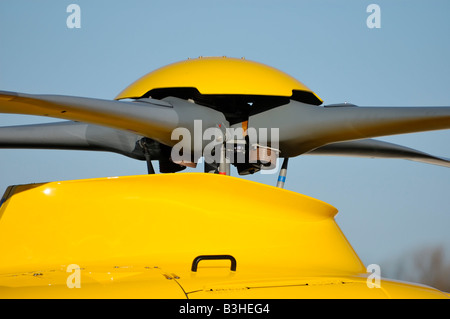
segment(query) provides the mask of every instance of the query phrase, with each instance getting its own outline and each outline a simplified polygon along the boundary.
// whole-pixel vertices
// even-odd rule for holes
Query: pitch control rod
[[[151,159],[150,153],[148,149],[147,143],[143,140],[141,140],[140,143],[144,151],[144,155],[146,160],[147,166],[148,174],[155,174],[155,171],[152,164]]]
[[[277,182],[276,187],[283,188],[286,180],[287,170],[288,162],[289,158],[285,157],[283,161],[282,167],[281,167]]]

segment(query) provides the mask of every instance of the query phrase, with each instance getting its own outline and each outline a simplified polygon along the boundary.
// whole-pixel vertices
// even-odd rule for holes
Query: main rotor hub
[[[263,95],[291,97],[297,91],[309,93],[314,104],[321,104],[322,100],[318,96],[302,83],[284,72],[264,64],[244,59],[221,57],[201,57],[193,59],[189,59],[162,67],[145,75],[130,85],[119,94],[115,99],[139,98],[151,91],[156,89],[179,88],[196,88],[201,95]]]
[[[322,104],[322,100],[312,91],[302,83],[291,76],[279,70],[264,64],[244,59],[221,57],[201,57],[177,62],[157,69],[145,75],[123,90],[116,98],[117,100],[129,98],[134,99],[145,97],[160,99],[170,96],[193,100],[197,103],[216,109],[224,113],[228,120],[232,123],[246,120],[247,116],[287,103],[291,99],[310,104],[317,105]]]

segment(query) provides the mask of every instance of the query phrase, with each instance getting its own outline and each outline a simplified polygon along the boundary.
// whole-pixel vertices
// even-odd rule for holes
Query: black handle
[[[191,271],[195,272],[197,271],[198,263],[203,260],[222,260],[226,259],[231,261],[231,265],[230,270],[232,271],[236,271],[237,264],[236,260],[233,256],[229,255],[203,255],[196,257],[193,261]]]

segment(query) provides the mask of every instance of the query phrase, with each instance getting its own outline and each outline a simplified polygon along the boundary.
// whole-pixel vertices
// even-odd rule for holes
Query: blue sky
[[[134,80],[154,69],[189,57],[218,56],[243,57],[270,65],[288,73],[304,83],[313,90],[328,104],[347,101],[362,106],[450,106],[450,18],[450,4],[449,0],[419,1],[410,0],[382,1],[345,0],[287,1],[105,1],[43,1],[1,0],[0,5],[0,90],[34,93],[62,94],[111,99]],[[421,246],[443,244],[450,254],[450,169],[402,160],[362,159],[331,157],[303,156],[290,161],[286,188],[327,202],[340,209],[336,220],[365,264],[384,262]],[[75,151],[0,150],[0,194],[8,185],[95,177],[146,174],[146,164],[114,154]],[[379,138],[437,155],[450,157],[450,130]],[[1,114],[0,126],[47,122],[53,119]],[[67,29],[67,5],[77,3],[81,9],[81,29]],[[367,5],[377,3],[381,10],[381,29],[367,28]],[[258,175],[248,178],[256,181],[276,185],[276,175]]]

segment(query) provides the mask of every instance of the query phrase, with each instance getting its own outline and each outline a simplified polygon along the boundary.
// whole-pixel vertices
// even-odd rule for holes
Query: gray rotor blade
[[[434,156],[414,149],[387,142],[369,139],[364,140],[359,140],[335,143],[330,144],[320,147],[305,154],[306,155],[347,156],[373,158],[383,158],[404,159],[424,163],[443,166],[446,167],[450,167],[450,159],[448,158]]]
[[[268,140],[268,144],[278,142],[282,157],[294,157],[331,143],[369,138],[382,136],[450,128],[450,107],[356,107],[352,106],[330,107],[322,107],[307,105],[294,100],[287,104],[249,117],[248,126],[253,128],[257,131],[261,128],[279,128],[279,136],[277,141]]]
[[[0,148],[23,148],[46,149],[82,150],[95,151],[105,151],[118,153],[133,158],[142,160],[145,159],[142,149],[137,143],[143,137],[130,132],[90,124],[68,121],[54,123],[26,125],[4,127],[0,127]]]
[[[201,120],[204,129],[228,123],[222,113],[209,108],[174,97],[167,97],[162,100],[142,99],[132,102],[88,98],[56,95],[33,95],[20,93],[0,91],[0,112],[5,113],[25,114],[43,116],[47,116],[88,123],[127,131],[150,138],[169,146],[174,146],[178,142],[172,140],[171,135],[174,129],[180,127],[187,128],[193,137],[194,133],[194,120]]]

